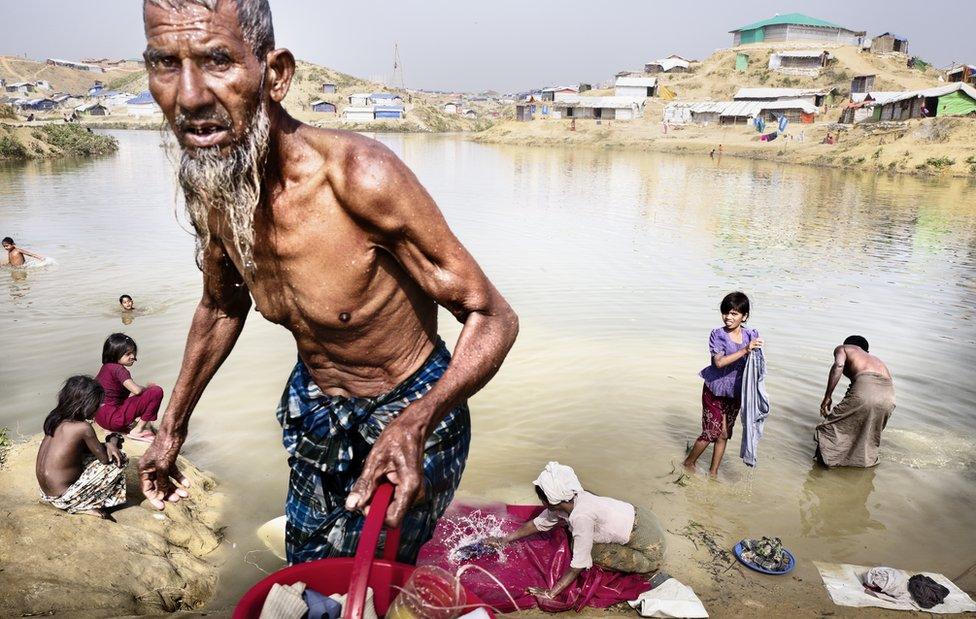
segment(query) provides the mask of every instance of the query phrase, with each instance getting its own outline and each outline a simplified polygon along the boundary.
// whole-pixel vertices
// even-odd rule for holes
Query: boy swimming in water
[[[134,308],[134,304],[133,300],[131,296],[127,294],[124,294],[119,297],[119,303],[123,311],[127,312],[131,312]]]
[[[13,239],[9,236],[2,239],[2,248],[7,251],[7,264],[14,267],[19,267],[24,265],[26,261],[25,256],[41,261],[46,258],[36,253],[16,246]]]
[[[94,515],[104,519],[111,519],[105,508],[124,504],[126,499],[124,466],[127,459],[121,448],[124,440],[117,432],[107,435],[104,445],[98,440],[91,422],[103,398],[103,389],[93,377],[78,375],[68,379],[59,393],[57,406],[49,413],[44,423],[44,435],[36,460],[36,475],[41,492],[41,500],[67,512]]]

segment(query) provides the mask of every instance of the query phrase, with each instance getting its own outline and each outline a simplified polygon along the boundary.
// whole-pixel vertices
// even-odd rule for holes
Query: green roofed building
[[[781,14],[730,31],[733,35],[733,46],[766,42],[807,42],[830,43],[845,45],[861,45],[866,32],[852,30],[836,24],[798,13]]]

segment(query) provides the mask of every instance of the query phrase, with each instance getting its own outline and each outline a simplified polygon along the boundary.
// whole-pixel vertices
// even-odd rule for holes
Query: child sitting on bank
[[[658,570],[663,560],[666,544],[664,534],[656,517],[649,510],[616,499],[594,495],[584,490],[572,468],[551,461],[533,483],[540,501],[547,508],[539,516],[526,522],[517,530],[502,538],[487,540],[493,545],[499,548],[509,543],[540,532],[545,532],[564,522],[569,529],[573,540],[571,568],[549,589],[529,588],[528,593],[546,599],[553,599],[574,582],[582,571],[596,565],[615,571],[631,573],[650,573]]]
[[[709,444],[714,444],[710,470],[711,476],[716,477],[741,406],[742,377],[746,357],[752,350],[763,347],[763,342],[758,332],[743,326],[748,319],[750,310],[750,301],[743,292],[734,292],[725,296],[719,305],[724,325],[711,331],[709,342],[711,363],[699,373],[704,382],[702,394],[702,431],[683,463],[686,470],[695,473],[697,461]]]
[[[144,387],[136,383],[128,370],[137,360],[137,346],[133,339],[123,333],[114,333],[107,338],[103,346],[102,359],[103,364],[96,378],[104,390],[105,398],[95,417],[95,421],[104,429],[115,432],[128,432],[127,438],[151,443],[156,435],[150,423],[156,419],[163,396],[163,390],[158,386],[151,383]]]
[[[99,442],[91,423],[103,397],[103,389],[91,376],[79,376],[68,378],[59,393],[57,406],[49,413],[44,423],[44,436],[36,458],[36,476],[41,489],[41,500],[67,512],[93,515],[106,519],[111,519],[105,508],[125,504],[126,492],[124,468],[127,458],[121,450],[123,439],[118,433],[108,434],[104,444]]]

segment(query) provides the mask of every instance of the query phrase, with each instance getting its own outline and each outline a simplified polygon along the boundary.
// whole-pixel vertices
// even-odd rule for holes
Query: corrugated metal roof
[[[954,82],[954,83],[933,88],[914,91],[907,91],[900,93],[892,93],[894,96],[882,102],[875,103],[877,104],[885,104],[909,99],[919,97],[923,98],[934,97],[940,97],[961,90],[976,101],[976,88],[962,82]]]
[[[657,78],[651,77],[644,77],[622,76],[616,78],[615,85],[616,86],[654,87],[657,83]]]
[[[742,117],[740,116],[751,117],[757,115],[761,110],[761,102],[757,101],[732,101],[725,109],[720,112],[720,116]]]
[[[789,14],[777,15],[768,19],[763,20],[729,31],[733,33],[745,30],[750,30],[773,25],[791,24],[830,28],[835,28],[847,30],[845,27],[823,20],[815,18],[799,13],[787,13]]]
[[[405,108],[401,105],[376,105],[373,109],[377,112],[387,112],[396,111],[403,112]]]
[[[799,109],[808,114],[813,114],[819,111],[817,107],[810,103],[808,99],[784,99],[780,100],[767,102],[759,102],[761,110],[774,110]]]
[[[150,92],[148,91],[141,92],[135,97],[126,101],[126,105],[137,105],[156,104]]]
[[[886,32],[882,34],[878,35],[872,38],[878,38],[886,36],[890,36],[896,40],[903,41],[908,41],[907,37],[902,36],[891,32]]]
[[[962,65],[955,66],[947,70],[947,74],[950,75],[956,73],[961,72],[968,67],[971,72],[976,72],[976,65],[972,65],[960,64]]]
[[[689,61],[679,57],[675,58],[668,58],[655,60],[647,63],[649,65],[661,65],[662,71],[666,72],[676,67],[688,68],[690,65]]]
[[[796,58],[819,58],[826,50],[798,50],[792,51],[783,51],[775,52],[774,55],[785,58],[785,57]],[[828,58],[832,57],[827,51]]]
[[[811,89],[781,88],[740,88],[732,98],[736,100],[794,98],[806,96],[827,95],[826,91]]]
[[[641,105],[641,100],[633,97],[621,96],[596,96],[592,97],[575,97],[553,102],[555,107],[603,108],[626,109]]]
[[[372,93],[369,98],[375,99],[386,100],[390,100],[398,98],[402,98],[399,95],[391,93]]]
[[[853,102],[864,102],[869,94],[875,103],[884,103],[904,93],[901,91],[871,91],[867,93],[852,93],[851,97]]]

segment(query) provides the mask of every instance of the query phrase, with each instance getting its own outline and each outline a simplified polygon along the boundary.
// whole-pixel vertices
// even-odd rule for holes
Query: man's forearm
[[[449,365],[442,377],[426,395],[418,401],[423,403],[419,408],[423,417],[414,420],[424,428],[424,436],[428,436],[444,416],[461,402],[478,392],[497,372],[514,342],[518,332],[518,319],[515,312],[502,300],[504,307],[492,314],[472,312],[465,320]]]
[[[247,307],[231,315],[200,303],[196,309],[188,336],[180,372],[160,427],[160,431],[185,437],[190,417],[205,388],[234,346],[243,328],[247,313]]]
[[[842,374],[843,368],[836,366],[832,366],[828,375],[828,379],[824,399],[831,397],[839,381]]]

